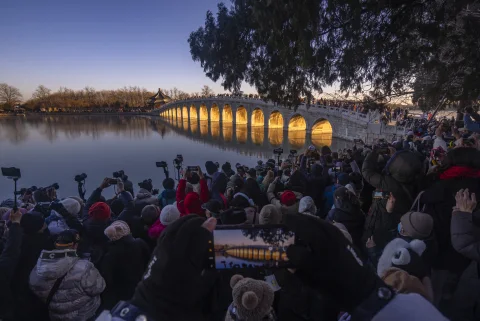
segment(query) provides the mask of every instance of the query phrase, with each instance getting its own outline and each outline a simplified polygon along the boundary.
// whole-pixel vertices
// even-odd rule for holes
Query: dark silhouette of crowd
[[[350,149],[334,151],[325,146],[318,150],[311,145],[305,152],[259,162],[252,167],[215,163],[214,159],[196,168],[186,167],[177,183],[173,178],[163,179],[161,192],[155,191],[152,180],[144,180],[136,189],[123,173],[117,179],[105,178],[85,201],[80,197],[59,198],[55,187],[26,189],[15,204],[13,198],[3,201],[0,208],[2,241],[0,245],[0,321],[87,320],[428,320],[480,320],[480,211],[476,208],[480,191],[480,154],[478,140],[479,125],[477,113],[467,109],[464,121],[423,123],[395,141],[378,140],[370,145],[356,140]],[[297,242],[286,249],[291,268],[208,269],[206,263],[213,230],[220,225],[246,226],[282,224],[295,233]],[[101,193],[113,184],[117,193],[108,200]]]

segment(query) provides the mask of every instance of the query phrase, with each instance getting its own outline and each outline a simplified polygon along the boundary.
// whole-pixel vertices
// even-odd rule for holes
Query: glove
[[[138,285],[131,303],[153,316],[157,320],[201,320],[201,302],[213,284],[215,280],[215,275],[202,274],[208,255],[209,241],[211,241],[211,234],[217,222],[213,217],[206,221],[197,215],[188,215],[177,220],[166,228],[162,233],[159,239],[146,272],[142,280]]]
[[[289,229],[295,232],[298,242],[287,249],[287,255],[293,266],[297,268],[295,274],[308,285],[321,292],[325,292],[337,302],[344,311],[352,311],[374,291],[381,281],[373,271],[363,265],[351,245],[338,228],[320,219],[306,215],[298,215],[286,214],[285,223]]]

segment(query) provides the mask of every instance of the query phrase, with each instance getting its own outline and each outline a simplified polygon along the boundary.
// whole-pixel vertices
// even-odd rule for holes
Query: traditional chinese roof
[[[161,89],[159,89],[157,93],[153,96],[150,99],[156,104],[163,104],[167,103],[171,101],[171,98],[163,93]]]

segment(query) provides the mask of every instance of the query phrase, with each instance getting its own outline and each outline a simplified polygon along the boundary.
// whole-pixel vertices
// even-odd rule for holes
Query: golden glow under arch
[[[303,116],[296,114],[298,115],[294,115],[290,120],[288,126],[288,131],[306,131],[307,125],[305,118]]]
[[[190,108],[190,120],[195,119],[195,120],[198,119],[198,116],[196,107],[193,104]]]
[[[233,123],[233,112],[231,106],[227,104],[227,105],[224,106],[222,112],[222,121],[225,123]]]
[[[199,115],[200,113],[199,117],[200,115],[200,121],[208,121],[209,117],[208,112],[206,105],[201,105],[200,108]]]
[[[284,124],[284,120],[282,115],[279,111],[275,111],[271,113],[268,122],[268,127],[273,129],[274,128],[281,128],[283,129]]]
[[[218,122],[220,119],[220,114],[219,107],[215,104],[213,104],[210,110],[210,121],[213,122]]]
[[[239,125],[247,125],[248,121],[247,110],[242,106],[241,106],[237,108],[236,113],[236,124]]]
[[[258,126],[264,127],[265,124],[264,119],[264,114],[262,110],[258,108],[256,109],[254,109],[251,116],[251,126],[254,127],[260,127]]]
[[[183,106],[182,111],[182,115],[184,120],[188,120],[188,110],[187,106]]]

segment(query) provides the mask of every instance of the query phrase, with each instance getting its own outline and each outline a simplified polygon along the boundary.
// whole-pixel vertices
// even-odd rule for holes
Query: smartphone
[[[14,179],[17,179],[21,177],[21,173],[19,168],[12,167],[6,168],[7,167],[3,167],[1,168],[2,174],[3,176]]]
[[[116,185],[117,183],[117,179],[115,178],[110,178],[109,181],[108,181],[110,185]]]
[[[342,171],[341,170],[341,167],[337,167],[339,166],[335,167],[335,171],[338,172]]]
[[[374,191],[373,194],[373,198],[376,199],[382,199],[388,197],[389,194],[385,192],[379,191]]]
[[[187,166],[187,170],[192,172],[194,171],[198,171],[198,166]]]
[[[287,259],[286,252],[288,246],[295,244],[295,234],[283,225],[264,225],[260,226],[246,225],[242,226],[219,226],[214,230],[212,240],[209,241],[209,249],[208,264],[209,268],[221,270],[226,269],[267,268],[279,268],[292,267]]]

